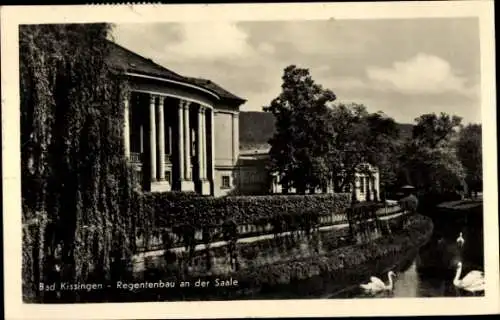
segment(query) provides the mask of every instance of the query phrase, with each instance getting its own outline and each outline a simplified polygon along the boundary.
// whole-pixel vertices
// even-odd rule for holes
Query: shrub
[[[350,205],[350,198],[348,194],[308,195],[266,196],[245,196],[217,198],[213,197],[205,197],[194,194],[162,193],[146,193],[141,196],[142,205],[135,206],[149,212],[142,212],[143,216],[152,218],[156,227],[168,227],[179,225],[189,224],[197,228],[208,226],[218,226],[231,219],[237,225],[253,223],[262,224],[264,220],[271,221],[278,216],[283,221],[287,217],[297,217],[305,215],[311,215],[310,219],[301,219],[308,224],[313,224],[316,219],[312,217],[334,213],[344,212]],[[290,219],[292,224],[300,219]]]
[[[417,210],[418,204],[418,200],[416,196],[412,194],[399,200],[399,203],[402,209],[410,211],[411,213],[415,213]]]

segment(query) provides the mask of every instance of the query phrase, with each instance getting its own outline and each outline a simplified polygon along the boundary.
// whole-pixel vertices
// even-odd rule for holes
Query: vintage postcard
[[[10,319],[107,319],[269,317],[487,314],[500,312],[496,136],[495,44],[492,1],[409,2],[283,4],[61,6],[1,7],[3,202],[6,318]]]

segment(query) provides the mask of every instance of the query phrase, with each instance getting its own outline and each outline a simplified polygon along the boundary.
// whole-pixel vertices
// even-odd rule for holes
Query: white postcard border
[[[471,1],[423,2],[294,4],[184,5],[59,6],[1,7],[2,91],[2,105],[3,191],[5,310],[7,319],[66,319],[70,316],[81,319],[204,318],[241,317],[358,316],[478,314],[496,313],[500,312],[497,181],[497,167],[495,65],[493,1]],[[143,23],[175,21],[260,20],[351,19],[414,18],[418,17],[478,17],[480,22],[481,68],[481,94],[483,133],[485,274],[488,280],[485,297],[468,298],[378,299],[336,300],[264,300],[258,301],[113,303],[58,305],[23,304],[21,297],[21,210],[20,157],[18,24],[89,22]]]

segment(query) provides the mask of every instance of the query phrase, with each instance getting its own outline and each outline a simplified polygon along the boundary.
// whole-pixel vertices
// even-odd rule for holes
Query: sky
[[[113,30],[114,41],[181,75],[206,78],[212,80],[233,93],[248,101],[241,107],[241,111],[260,111],[280,94],[284,68],[291,64],[308,69],[314,81],[334,91],[338,102],[354,102],[364,104],[370,112],[381,111],[401,123],[414,123],[414,119],[424,113],[444,112],[462,117],[464,123],[481,123],[480,98],[480,62],[479,27],[477,18],[415,18],[411,19],[257,21],[236,21],[140,24],[116,24]]]

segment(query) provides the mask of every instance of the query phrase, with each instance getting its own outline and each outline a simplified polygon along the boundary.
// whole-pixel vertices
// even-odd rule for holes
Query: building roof
[[[130,72],[134,72],[147,75],[156,76],[172,80],[187,81],[186,78],[156,63],[150,59],[142,56],[113,42],[110,41],[110,57],[108,61],[111,66],[123,71]]]
[[[239,97],[226,90],[219,85],[210,80],[201,78],[189,77],[185,77],[188,79],[192,82],[207,89],[215,92],[220,96],[227,99],[234,100],[241,102],[245,102],[246,100]]]
[[[114,68],[121,71],[159,77],[169,80],[178,81],[196,86],[214,93],[221,98],[239,102],[242,103],[247,101],[239,97],[224,89],[219,85],[210,80],[191,77],[186,77],[164,67],[156,63],[152,60],[138,54],[111,41],[109,41],[110,47],[110,57],[107,62]]]

